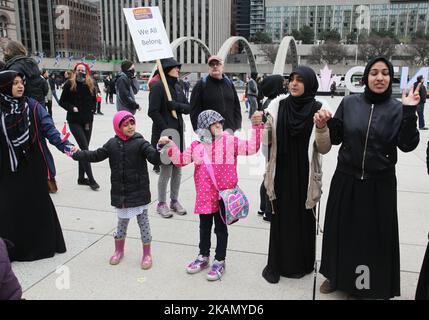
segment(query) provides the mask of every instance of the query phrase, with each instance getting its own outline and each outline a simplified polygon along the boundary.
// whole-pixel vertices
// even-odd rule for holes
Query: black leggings
[[[47,110],[51,117],[52,117],[53,113],[52,115],[52,100],[49,100],[46,104],[46,106]]]
[[[106,95],[105,99],[106,103],[106,105],[109,101],[112,105],[113,103],[113,93],[107,92]]]
[[[225,260],[227,247],[228,237],[228,232],[226,224],[222,220],[220,216],[219,212],[212,214],[200,214],[200,242],[199,247],[200,251],[200,255],[207,257],[210,255],[211,239],[211,231],[214,219],[215,225],[214,231],[217,237],[217,242],[215,259],[218,261],[222,261]]]
[[[92,132],[92,123],[86,124],[88,125],[83,125],[75,123],[69,123],[70,130],[74,137],[78,145],[81,150],[88,150]],[[95,181],[92,172],[91,166],[89,162],[83,161],[79,161],[79,179],[84,179],[86,173],[87,176],[91,183]]]

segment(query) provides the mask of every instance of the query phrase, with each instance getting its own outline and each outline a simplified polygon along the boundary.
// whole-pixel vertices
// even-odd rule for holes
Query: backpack
[[[204,91],[207,86],[207,82],[209,75],[207,75],[201,78],[202,84],[202,88]],[[234,87],[234,85],[231,79],[230,79],[226,76],[224,74],[224,78],[222,79],[225,79],[227,84],[228,84],[229,87],[233,89]]]

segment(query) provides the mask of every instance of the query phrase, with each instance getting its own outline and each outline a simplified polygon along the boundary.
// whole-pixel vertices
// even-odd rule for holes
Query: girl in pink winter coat
[[[257,112],[252,118],[252,135],[250,140],[246,141],[240,139],[223,130],[223,124],[225,120],[220,114],[212,110],[206,110],[199,115],[197,132],[201,141],[195,141],[182,153],[172,141],[168,144],[166,150],[168,156],[175,166],[184,166],[194,162],[195,167],[194,178],[196,189],[196,197],[195,212],[200,218],[200,233],[199,254],[197,258],[187,266],[187,273],[195,274],[209,267],[211,231],[214,219],[217,240],[216,253],[214,262],[206,278],[212,281],[219,280],[225,272],[225,263],[228,235],[227,227],[221,218],[219,212],[219,194],[211,179],[205,163],[211,163],[218,188],[222,190],[234,188],[238,183],[237,170],[237,155],[251,155],[257,153],[260,147],[261,137],[263,126],[261,113]]]

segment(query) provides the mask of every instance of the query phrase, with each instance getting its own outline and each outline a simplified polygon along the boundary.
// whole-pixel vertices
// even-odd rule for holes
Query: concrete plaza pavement
[[[24,298],[34,300],[89,299],[192,300],[196,299],[219,300],[241,299],[246,300],[273,300],[312,299],[313,285],[313,273],[299,280],[282,278],[278,284],[271,285],[260,276],[267,260],[269,233],[269,224],[257,215],[259,204],[259,194],[264,160],[261,154],[247,158],[242,157],[239,163],[239,183],[250,200],[250,213],[248,218],[230,227],[226,265],[227,271],[222,280],[212,283],[207,281],[205,272],[189,276],[185,271],[185,266],[198,254],[199,220],[193,213],[195,194],[192,165],[184,168],[179,198],[188,211],[187,215],[164,219],[155,213],[158,176],[150,169],[152,199],[149,214],[153,238],[153,268],[147,271],[141,270],[139,266],[142,253],[139,229],[135,220],[130,222],[124,258],[119,266],[110,266],[108,261],[113,251],[113,234],[116,228],[117,219],[114,208],[110,206],[110,171],[108,161],[93,164],[94,175],[101,188],[96,193],[88,187],[77,185],[77,163],[50,146],[56,162],[59,193],[52,195],[63,230],[68,252],[49,259],[27,263],[15,262],[12,266],[24,290]],[[421,142],[416,150],[407,154],[400,152],[397,168],[398,186],[398,204],[401,258],[401,299],[413,299],[426,245],[429,226],[429,178],[426,171],[425,155],[429,132],[421,131]],[[96,115],[90,147],[91,151],[103,145],[113,135],[112,118],[116,110],[115,105],[106,105],[103,100],[102,109],[104,116]],[[334,147],[323,159],[323,172],[324,194],[322,198],[321,226],[330,183],[335,167],[338,148]],[[137,129],[150,142],[152,120],[147,117],[148,103],[148,92],[140,92],[137,99],[144,110],[137,113]],[[319,294],[318,287],[325,279],[319,274],[317,280],[317,299],[330,300],[347,299],[346,294],[338,292],[328,295]],[[66,112],[54,102],[53,115],[57,128],[61,129],[66,117]],[[187,128],[186,142],[189,146],[192,138],[189,117],[185,116]],[[327,98],[331,108],[334,112],[342,98]],[[250,128],[250,123],[242,105],[244,133]],[[317,255],[320,260],[321,239],[319,235]],[[212,247],[217,243],[213,234]]]

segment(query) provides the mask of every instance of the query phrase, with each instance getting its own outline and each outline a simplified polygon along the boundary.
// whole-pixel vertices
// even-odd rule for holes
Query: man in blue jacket
[[[139,84],[136,78],[135,71],[135,67],[133,62],[127,60],[122,62],[121,67],[122,72],[119,75],[115,82],[115,91],[117,95],[117,111],[128,111],[134,115],[138,109],[140,111],[140,106],[136,101],[135,96],[139,90]]]

